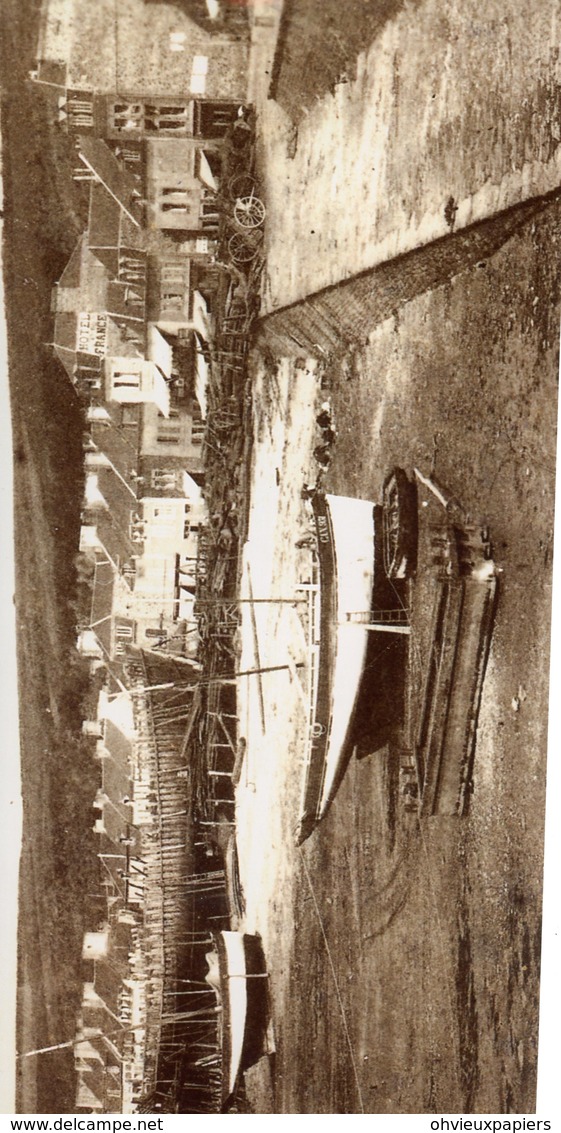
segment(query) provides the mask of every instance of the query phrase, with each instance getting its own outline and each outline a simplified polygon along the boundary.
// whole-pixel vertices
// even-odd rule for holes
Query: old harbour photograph
[[[561,8],[554,0],[184,0],[0,0],[2,257],[13,441],[17,656],[23,828],[19,867],[14,1112],[26,1114],[531,1114],[536,1112],[561,292]]]

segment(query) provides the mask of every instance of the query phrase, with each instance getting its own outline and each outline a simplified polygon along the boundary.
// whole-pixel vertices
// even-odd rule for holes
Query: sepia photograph
[[[318,1114],[427,1115],[505,1115],[537,1113],[561,291],[561,5],[554,0],[121,0],[0,0],[1,247],[6,396],[5,460],[13,479],[13,532],[2,545],[15,564],[15,642],[2,657],[18,674],[10,700],[20,739],[5,743],[2,792],[10,807],[21,790],[21,832],[4,837],[17,878],[12,926],[14,1028],[2,1034],[1,1062],[13,1074],[2,1112],[27,1115]]]

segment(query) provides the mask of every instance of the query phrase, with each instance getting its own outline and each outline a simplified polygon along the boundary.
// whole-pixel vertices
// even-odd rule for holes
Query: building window
[[[143,309],[144,305],[144,295],[142,290],[138,290],[140,284],[136,283],[133,285],[129,283],[124,283],[123,295],[125,304],[136,309]]]
[[[194,402],[192,413],[191,438],[192,445],[200,445],[203,440],[205,429],[205,425],[198,402]]]
[[[93,100],[83,95],[79,97],[75,96],[70,96],[65,106],[65,110],[68,124],[71,129],[89,129],[93,127]]]
[[[133,253],[129,252],[122,252],[119,254],[118,275],[119,280],[131,284],[144,284],[146,275],[144,259]]]
[[[198,221],[200,194],[199,190],[188,189],[181,186],[173,186],[169,185],[161,188],[158,197],[158,210],[160,224],[166,227],[198,228]]]
[[[116,625],[115,632],[116,638],[122,641],[132,641],[134,636],[134,628],[132,625],[123,623],[117,623]]]
[[[160,269],[160,302],[162,310],[173,312],[182,312],[185,306],[187,285],[185,264],[177,261],[167,260]]]
[[[143,106],[139,103],[128,103],[118,102],[113,105],[111,119],[112,117],[112,125],[115,130],[130,133],[141,132],[143,128]]]
[[[141,153],[140,148],[134,148],[134,144],[138,145],[138,143],[133,143],[133,145],[125,145],[115,148],[115,153],[117,157],[119,157],[127,168],[131,168],[137,173],[137,168],[141,161]]]
[[[139,388],[140,382],[140,377],[138,373],[130,372],[114,371],[113,378],[113,388]]]
[[[145,109],[144,128],[146,133],[175,133],[180,132],[185,133],[188,121],[188,110],[186,105],[165,105],[159,106],[152,104],[146,104]]]
[[[135,639],[135,626],[125,623],[117,623],[115,627],[115,656],[125,656],[127,644],[133,643]]]
[[[160,433],[158,433],[157,439],[157,443],[162,444],[171,444],[176,445],[180,443],[180,438],[177,434],[164,432],[163,431]]]
[[[186,33],[182,31],[174,31],[169,33],[169,47],[171,51],[176,52],[185,51]]]
[[[173,438],[172,443],[176,443],[179,439],[181,434],[181,421],[179,418],[179,411],[176,409],[171,409],[170,414],[168,418],[161,417],[162,422],[161,426],[158,422],[157,435],[157,439],[164,438],[169,439]]]
[[[183,310],[184,300],[184,295],[181,291],[165,289],[161,294],[161,304],[162,310],[170,311],[174,312],[177,311],[181,312]]]
[[[202,197],[200,209],[200,216],[201,228],[205,231],[218,230],[219,220],[219,215],[216,196],[212,193]]]
[[[189,212],[189,205],[185,200],[185,202],[178,200],[172,201],[164,201],[161,206],[163,212],[170,212],[179,213],[185,215]]]
[[[177,473],[163,469],[154,469],[151,473],[150,482],[152,488],[160,490],[176,490],[177,486]]]
[[[204,197],[201,202],[201,210],[203,216],[211,216],[218,219],[218,206],[216,196],[212,193],[211,195]]]
[[[185,265],[182,261],[166,260],[162,265],[160,272],[160,277],[162,282],[167,284],[176,283],[185,284]]]
[[[187,202],[189,198],[187,190],[180,186],[168,186],[162,188],[161,192],[164,199],[170,199],[174,200],[176,199]]]
[[[189,123],[189,108],[185,102],[146,103],[121,101],[113,104],[110,110],[110,128],[114,131],[125,134],[187,134]]]
[[[138,411],[137,406],[131,405],[124,405],[121,409],[121,426],[136,426],[138,423]]]
[[[235,121],[240,103],[203,101],[194,104],[194,134],[199,137],[211,139],[216,138],[222,138],[226,133],[230,125]]]
[[[76,376],[79,381],[82,388],[88,391],[100,391],[102,384],[99,375],[95,376],[83,370],[78,370]]]

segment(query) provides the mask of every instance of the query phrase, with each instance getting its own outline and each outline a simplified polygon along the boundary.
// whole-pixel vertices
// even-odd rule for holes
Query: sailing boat
[[[317,548],[309,592],[310,716],[304,790],[297,840],[300,845],[325,815],[338,789],[350,756],[349,739],[360,690],[370,631],[377,630],[382,632],[409,633],[404,605],[399,602],[399,581],[407,578],[413,570],[416,559],[417,523],[417,499],[415,486],[401,469],[394,469],[385,480],[382,506],[367,500],[332,495],[316,490],[311,496]],[[374,583],[381,579],[396,580],[386,592],[392,595],[389,605],[397,607],[374,615],[373,610]]]
[[[299,845],[306,839],[326,812],[335,794],[347,764],[347,741],[356,704],[363,670],[368,639],[368,628],[349,619],[355,611],[370,611],[374,579],[374,504],[369,501],[333,496],[316,491],[311,500],[316,532],[317,558],[313,565],[315,574],[310,595],[310,710],[308,747],[303,802],[297,839]]]

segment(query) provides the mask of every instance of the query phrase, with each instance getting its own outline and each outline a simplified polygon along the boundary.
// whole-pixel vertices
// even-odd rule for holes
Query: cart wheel
[[[257,254],[258,249],[247,241],[242,233],[235,233],[230,239],[228,243],[228,248],[233,263],[238,264],[246,264],[252,261]]]
[[[241,227],[250,229],[258,227],[263,224],[265,217],[265,207],[262,201],[257,197],[252,194],[245,197],[239,197],[236,201],[234,208],[234,218]]]
[[[249,173],[242,173],[236,175],[231,178],[228,184],[228,193],[232,201],[236,201],[239,198],[251,197],[254,193],[257,187],[257,183],[254,177]]]

